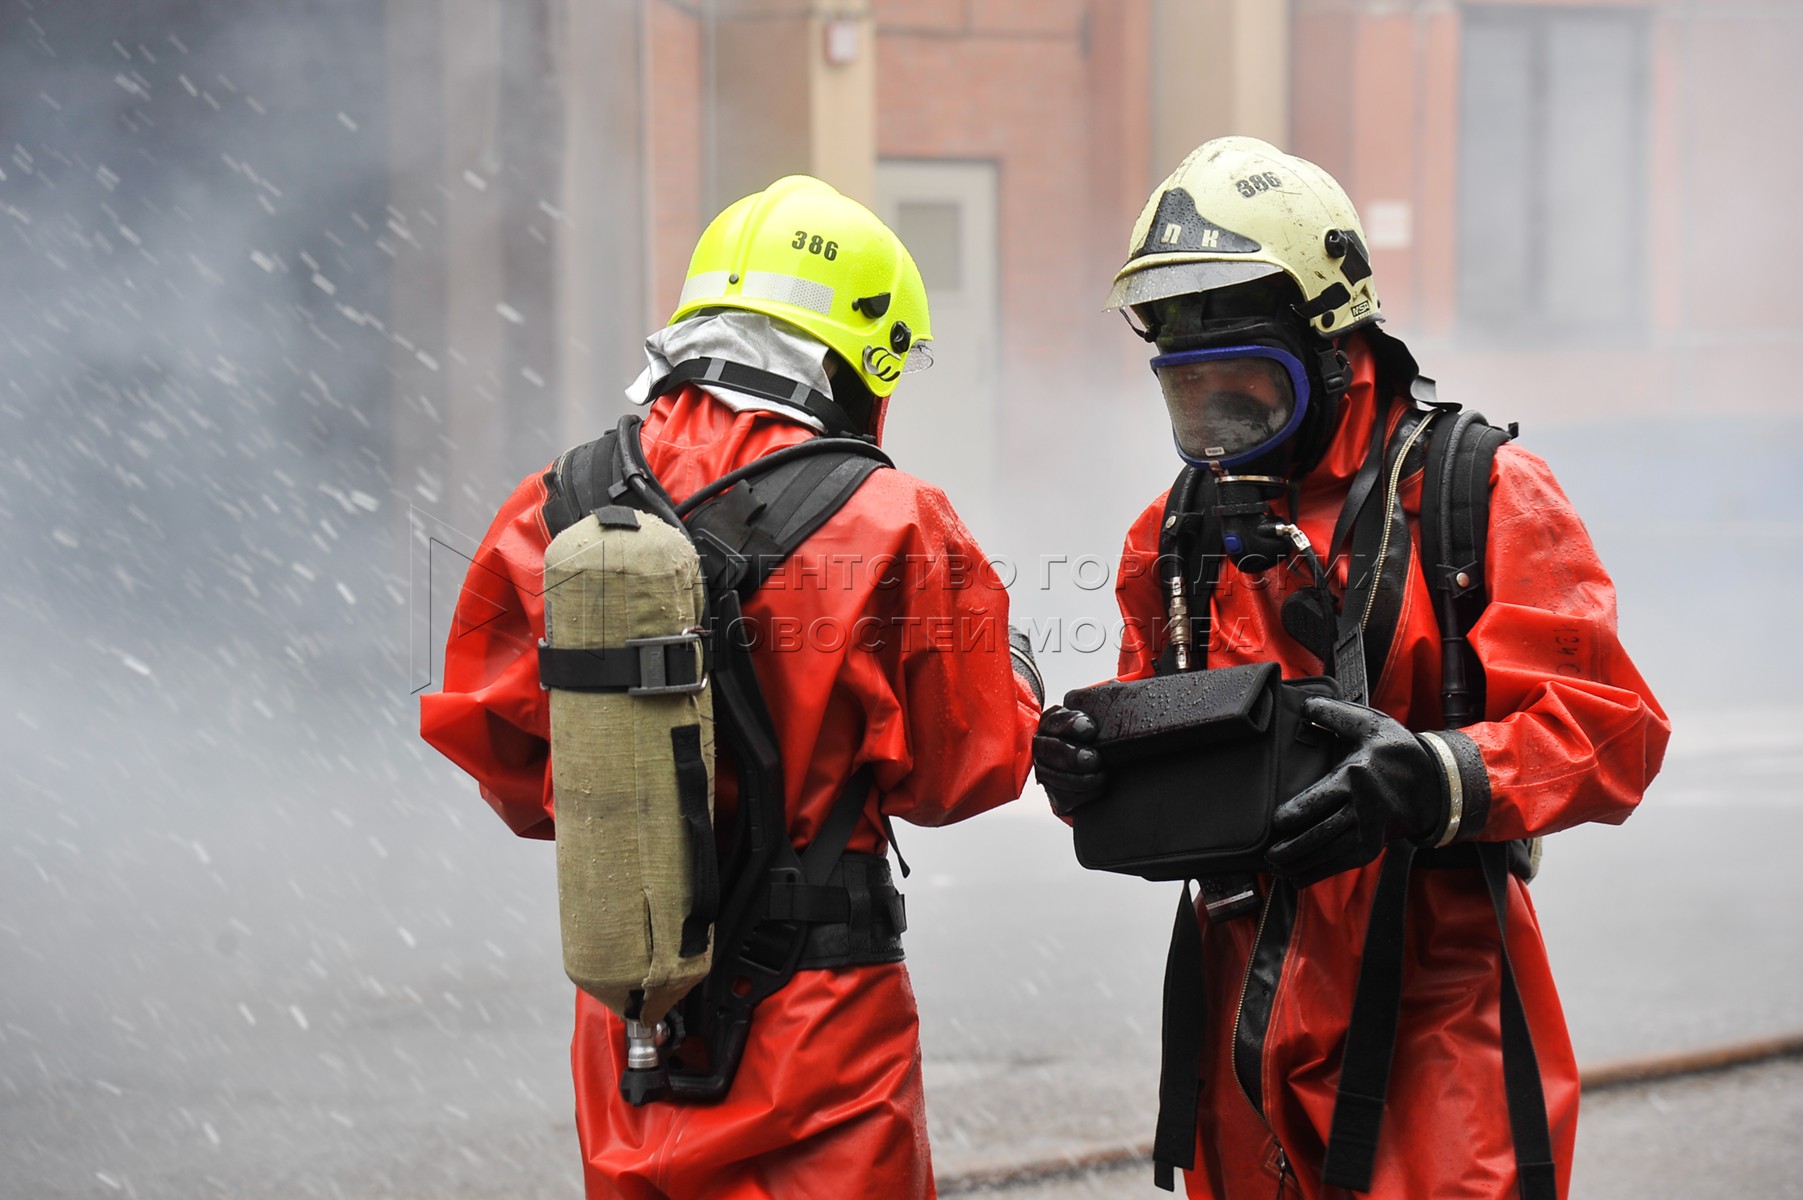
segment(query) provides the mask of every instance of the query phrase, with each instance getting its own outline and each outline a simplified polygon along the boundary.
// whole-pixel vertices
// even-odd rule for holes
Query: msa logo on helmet
[[[1200,215],[1190,194],[1183,188],[1170,188],[1163,194],[1144,243],[1133,257],[1162,253],[1203,252],[1246,254],[1258,252],[1262,247],[1256,241],[1215,224]]]

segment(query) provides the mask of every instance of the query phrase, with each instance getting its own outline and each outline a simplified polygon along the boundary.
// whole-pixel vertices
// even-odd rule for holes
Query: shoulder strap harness
[[[703,808],[697,879],[719,872],[711,973],[671,1014],[679,1041],[669,1062],[669,1097],[687,1101],[715,1101],[727,1093],[746,1043],[753,1009],[804,967],[899,961],[906,914],[882,856],[846,854],[873,783],[868,767],[850,776],[813,842],[799,852],[789,841],[781,758],[773,721],[753,668],[742,604],[797,547],[831,517],[875,470],[893,463],[871,442],[855,438],[816,438],[773,452],[706,485],[679,505],[673,504],[644,459],[637,416],[627,416],[604,437],[565,452],[546,474],[544,518],[552,536],[589,513],[619,506],[648,511],[689,534],[701,561],[708,597],[704,666],[693,666],[693,654],[660,659],[644,653],[616,668],[617,678],[580,678],[603,659],[592,652],[541,650],[541,671],[564,686],[672,683],[694,684],[699,669],[713,690],[718,735],[738,774],[739,799],[735,829],[717,844]],[[634,1104],[661,1097],[628,1093]]]

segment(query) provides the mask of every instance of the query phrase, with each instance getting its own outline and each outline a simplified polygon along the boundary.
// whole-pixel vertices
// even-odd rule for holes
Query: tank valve
[[[649,1025],[635,1020],[626,1020],[626,1069],[622,1074],[620,1086],[622,1097],[636,1108],[668,1095],[670,1090],[668,1079],[659,1048],[666,1039],[668,1030],[662,1021]]]

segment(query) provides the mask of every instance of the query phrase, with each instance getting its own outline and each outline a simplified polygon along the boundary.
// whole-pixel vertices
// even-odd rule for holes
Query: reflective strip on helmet
[[[714,271],[697,273],[687,278],[680,294],[677,306],[678,311],[695,301],[713,298],[717,299],[723,295],[728,284],[729,273],[724,271]]]
[[[771,272],[746,271],[739,294],[744,298],[770,300],[812,310],[823,315],[831,316],[835,292],[830,286],[795,276]]]

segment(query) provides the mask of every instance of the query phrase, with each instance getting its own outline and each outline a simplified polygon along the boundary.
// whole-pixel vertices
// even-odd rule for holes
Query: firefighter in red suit
[[[1370,706],[1316,698],[1304,713],[1348,747],[1341,766],[1276,810],[1266,873],[1250,880],[1251,905],[1196,903],[1203,985],[1194,1142],[1175,1157],[1189,1196],[1226,1200],[1350,1196],[1322,1178],[1369,916],[1387,844],[1399,838],[1439,854],[1628,817],[1660,765],[1670,725],[1617,639],[1615,594],[1582,524],[1543,461],[1511,444],[1493,459],[1487,544],[1488,603],[1469,636],[1487,688],[1481,719],[1454,731],[1443,721],[1441,636],[1422,563],[1420,458],[1396,453],[1371,483],[1380,498],[1392,479],[1411,551],[1387,649],[1366,663]],[[1181,457],[1217,480],[1222,504],[1254,494],[1319,549],[1335,545],[1336,526],[1374,446],[1392,445],[1410,411],[1411,358],[1375,325],[1377,306],[1356,214],[1340,187],[1318,167],[1247,137],[1202,145],[1152,195],[1112,300],[1135,315],[1150,342]],[[1578,1107],[1579,1078],[1528,889],[1519,871],[1506,877],[1507,950],[1538,1069],[1553,1162],[1523,1183],[1511,1126],[1498,1028],[1503,986],[1497,916],[1478,870],[1416,870],[1408,881],[1399,1021],[1367,1194],[1388,1199],[1566,1195]],[[1210,612],[1207,667],[1278,661],[1285,679],[1331,673],[1330,647],[1307,648],[1283,619],[1299,576],[1285,567],[1255,571],[1225,543]],[[1167,496],[1148,506],[1127,534],[1116,595],[1127,625],[1118,678],[1143,679],[1174,652],[1159,559]],[[1089,716],[1054,706],[1034,742],[1038,776],[1064,814],[1105,801],[1109,784]],[[1325,585],[1339,602],[1349,585],[1346,553],[1329,563]]]
[[[761,633],[752,658],[780,742],[789,838],[798,847],[809,844],[850,774],[868,765],[875,778],[849,849],[883,854],[888,817],[933,827],[971,817],[1020,794],[1041,699],[1030,655],[1007,636],[1007,594],[941,491],[894,468],[876,471],[746,602],[746,626]],[[647,341],[648,368],[628,396],[650,404],[641,432],[647,462],[675,503],[735,468],[844,424],[875,438],[898,375],[929,360],[926,300],[916,267],[895,235],[863,207],[809,177],[789,177],[727,208],[701,237],[673,323]],[[904,965],[895,963],[803,970],[756,1009],[745,1054],[725,1100],[710,1105],[661,1101],[635,1108],[621,1099],[623,1021],[579,991],[572,1058],[588,1197],[916,1197],[932,1195],[915,1001]],[[533,651],[544,630],[545,476],[534,472],[503,505],[469,569],[446,652],[444,691],[422,700],[422,736],[477,779],[484,798],[520,837],[555,837],[547,704]],[[722,383],[743,367],[796,383],[813,407]],[[680,366],[705,360],[734,364],[733,370],[660,391],[656,384]],[[719,811],[733,810],[731,766],[719,772]]]

